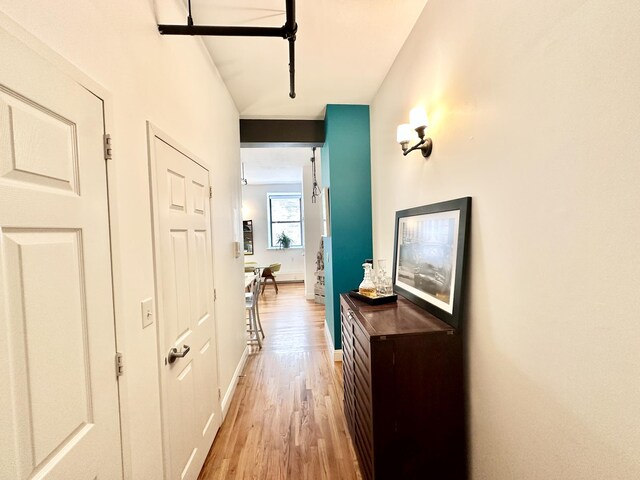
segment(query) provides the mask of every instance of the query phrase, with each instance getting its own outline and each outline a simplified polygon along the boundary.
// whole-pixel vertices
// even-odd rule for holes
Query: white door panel
[[[0,383],[3,387],[0,403],[0,479],[12,480],[29,478],[66,479],[122,478],[122,470],[117,385],[114,368],[115,343],[111,283],[106,177],[102,143],[104,127],[102,101],[12,37],[0,30],[0,217],[0,361],[5,368],[0,369]]]
[[[208,171],[150,128],[151,142],[152,181],[154,192],[155,254],[156,258],[157,284],[163,287],[158,291],[160,347],[163,354],[161,362],[164,407],[166,479],[196,479],[220,424],[220,408],[217,396],[217,377],[213,314],[213,286],[211,252],[211,234]],[[186,345],[190,351],[182,358],[177,358],[172,364],[165,361],[170,349],[175,348],[182,352]]]

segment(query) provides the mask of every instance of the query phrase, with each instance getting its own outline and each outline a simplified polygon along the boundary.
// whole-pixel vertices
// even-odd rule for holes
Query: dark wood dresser
[[[455,480],[467,478],[465,419],[465,400],[461,335],[454,328],[400,296],[397,303],[373,306],[343,294],[340,307],[341,312],[345,415],[364,479],[416,479]]]

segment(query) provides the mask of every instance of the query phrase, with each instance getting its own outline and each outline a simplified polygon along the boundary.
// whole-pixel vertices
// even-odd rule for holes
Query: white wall
[[[311,161],[303,167],[303,194],[304,216],[305,254],[305,297],[310,300],[314,299],[314,288],[316,280],[316,258],[323,232],[322,215],[322,192],[317,198],[315,204],[311,200],[313,182]],[[321,149],[316,149],[316,177],[320,190],[322,189],[321,176]]]
[[[281,192],[301,192],[302,184],[248,185],[242,187],[243,220],[252,220],[254,232],[254,254],[244,256],[244,262],[256,262],[261,266],[268,265],[272,263],[282,263],[281,269],[276,278],[283,281],[304,280],[304,249],[292,247],[288,249],[268,248],[268,229],[267,194]]]
[[[0,9],[106,89],[111,95],[109,123],[114,142],[115,184],[109,186],[117,200],[114,246],[115,289],[119,347],[125,353],[126,371],[121,384],[125,391],[124,410],[126,462],[130,478],[156,480],[162,477],[162,462],[156,333],[154,328],[141,329],[140,300],[154,296],[146,125],[148,120],[174,138],[206,162],[212,172],[213,184],[214,251],[217,297],[215,313],[218,326],[220,379],[223,393],[233,380],[232,376],[245,348],[242,291],[242,257],[232,257],[233,225],[233,209],[240,210],[238,176],[239,166],[239,139],[237,111],[213,64],[196,38],[162,37],[158,34],[153,2],[78,0],[55,2],[40,0],[0,0]],[[162,1],[165,17],[173,21],[184,20],[184,7],[177,1]]]
[[[640,187],[640,11],[636,0],[609,2],[577,0],[531,2],[527,0],[498,1],[430,0],[372,104],[372,160],[375,257],[392,258],[395,210],[469,195],[473,197],[467,331],[469,378],[471,467],[473,479],[640,479],[640,320],[640,247]],[[427,162],[417,152],[404,158],[395,142],[395,126],[408,120],[409,109],[422,103],[430,116],[434,153]]]

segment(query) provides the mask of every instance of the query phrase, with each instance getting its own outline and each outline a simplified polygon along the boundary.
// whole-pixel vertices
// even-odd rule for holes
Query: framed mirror
[[[243,233],[244,255],[254,255],[253,236],[253,227],[252,220],[243,220]]]

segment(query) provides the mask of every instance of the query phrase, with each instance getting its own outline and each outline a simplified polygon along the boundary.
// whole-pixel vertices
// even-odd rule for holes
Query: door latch
[[[167,360],[169,364],[171,364],[175,362],[177,358],[182,358],[186,356],[190,350],[190,346],[184,344],[183,349],[184,350],[178,351],[177,347],[171,348],[168,354]]]

